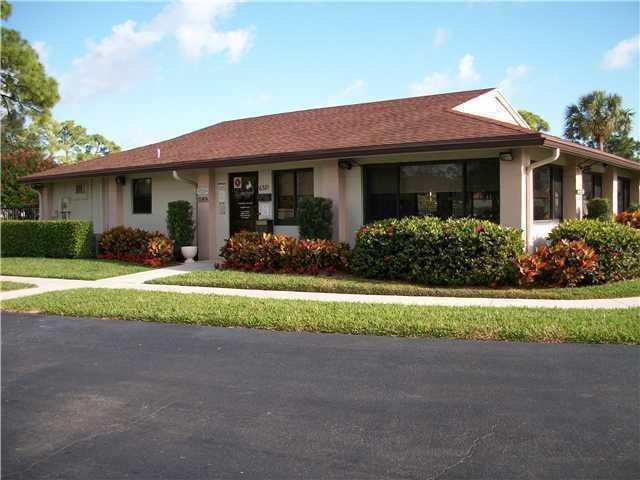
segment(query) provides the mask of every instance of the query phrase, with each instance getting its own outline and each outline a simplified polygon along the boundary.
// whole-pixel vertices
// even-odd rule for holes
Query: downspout
[[[533,170],[557,161],[560,155],[560,148],[553,148],[553,154],[550,156],[539,161],[532,163],[529,161],[525,171],[526,181],[526,199],[525,203],[526,207],[526,214],[525,245],[527,250],[531,251],[533,247],[532,241],[533,219]]]
[[[195,217],[194,222],[195,226],[194,231],[194,246],[198,247],[198,203],[197,194],[198,182],[196,181],[181,177],[176,170],[172,171],[173,178],[177,181],[185,183],[190,184],[194,186],[195,208]]]

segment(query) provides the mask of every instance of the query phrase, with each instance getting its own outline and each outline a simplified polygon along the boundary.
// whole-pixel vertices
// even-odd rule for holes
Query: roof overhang
[[[539,133],[531,133],[502,137],[474,138],[432,142],[425,142],[370,146],[344,149],[335,149],[279,153],[257,156],[250,156],[218,159],[190,160],[151,165],[123,167],[79,172],[62,173],[54,175],[39,176],[35,174],[19,179],[21,183],[29,184],[42,183],[65,179],[126,174],[134,172],[150,172],[166,170],[179,170],[214,167],[243,166],[257,164],[266,164],[341,157],[443,151],[470,149],[501,148],[512,148],[530,146],[540,146],[544,143]]]
[[[141,173],[168,170],[179,170],[216,167],[244,166],[258,164],[265,164],[344,157],[443,151],[474,149],[531,147],[540,146],[560,149],[562,153],[573,155],[611,165],[640,172],[640,163],[565,140],[534,132],[504,137],[472,138],[441,141],[368,146],[344,149],[334,149],[294,152],[282,152],[257,156],[251,156],[171,162],[154,165],[147,165],[102,169],[80,172],[74,172],[40,176],[36,174],[20,179],[20,183],[31,184],[44,183],[59,180],[99,176],[118,175],[136,172]]]
[[[636,171],[640,171],[640,162],[631,160],[588,147],[583,146],[567,140],[548,136],[543,134],[543,145],[552,148],[559,148],[562,153],[573,155],[591,160],[597,161],[602,163]]]

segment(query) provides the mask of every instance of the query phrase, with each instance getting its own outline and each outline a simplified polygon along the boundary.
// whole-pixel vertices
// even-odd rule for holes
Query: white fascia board
[[[461,112],[485,117],[491,119],[514,124],[524,128],[531,128],[499,89],[493,89],[452,108],[452,109]]]

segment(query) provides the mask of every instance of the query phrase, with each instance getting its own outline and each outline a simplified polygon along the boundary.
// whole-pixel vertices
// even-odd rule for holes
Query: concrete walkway
[[[198,262],[191,264],[186,264],[93,281],[10,276],[1,275],[0,280],[35,284],[37,288],[9,291],[0,293],[0,300],[7,300],[46,292],[80,288],[132,289],[146,291],[158,291],[180,293],[193,293],[276,299],[366,303],[443,306],[518,307],[576,309],[614,309],[640,307],[640,297],[609,299],[565,300],[478,298],[437,297],[384,295],[369,295],[330,293],[240,289],[171,285],[144,284],[149,280],[200,270],[213,269],[213,264],[209,262]]]

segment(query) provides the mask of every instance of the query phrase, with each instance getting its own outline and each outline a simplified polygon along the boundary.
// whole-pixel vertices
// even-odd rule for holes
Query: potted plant
[[[177,201],[169,202],[167,214],[167,229],[170,237],[174,242],[174,256],[177,258],[182,257],[186,263],[192,263],[197,253],[197,247],[194,243],[194,231],[195,233],[192,204],[189,201]]]

